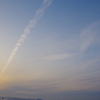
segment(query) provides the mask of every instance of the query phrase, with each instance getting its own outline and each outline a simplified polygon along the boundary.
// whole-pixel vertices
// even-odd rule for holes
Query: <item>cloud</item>
[[[93,34],[92,30],[88,29],[85,30],[84,29],[80,36],[81,44],[81,48],[80,49],[81,53],[85,52],[94,40],[94,32]]]
[[[36,58],[36,57],[32,59],[28,60],[29,61],[41,60],[39,59],[44,60],[57,60],[66,59],[82,54],[86,52],[89,48],[95,41],[96,40],[99,29],[97,28],[100,26],[100,22],[95,22],[97,23],[93,23],[88,26],[81,31],[80,30],[80,34],[77,34],[73,37],[67,38],[66,40],[58,41],[55,40],[48,46],[49,43],[45,45],[47,45],[47,48],[43,48],[46,50],[44,50],[47,54],[44,56],[40,56]],[[51,54],[50,54],[46,52],[51,52]],[[49,50],[51,51],[48,51]]]
[[[42,17],[44,13],[46,8],[49,6],[50,6],[50,5],[52,2],[52,0],[44,0],[42,5],[41,8],[39,8],[36,12],[35,16],[34,16],[33,20],[29,21],[29,25],[25,28],[24,33],[23,33],[15,46],[15,47],[12,52],[7,62],[7,63],[2,70],[0,74],[0,79],[3,73],[11,62],[19,48],[24,41],[28,34],[30,34],[30,29],[35,26],[38,20]]]
[[[35,92],[29,91],[16,91],[16,93],[23,94],[39,94],[39,92]]]
[[[73,56],[77,54],[74,53],[70,54],[71,53],[67,53],[63,54],[52,55],[42,58],[45,60],[59,60],[68,58]]]

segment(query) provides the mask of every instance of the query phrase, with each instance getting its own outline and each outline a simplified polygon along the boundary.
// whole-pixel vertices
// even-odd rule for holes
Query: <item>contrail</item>
[[[29,25],[25,28],[24,33],[23,33],[15,46],[15,47],[12,52],[7,62],[7,63],[2,70],[0,74],[0,79],[2,75],[8,66],[11,62],[16,53],[21,45],[24,41],[28,34],[30,34],[30,29],[35,26],[38,20],[42,17],[44,13],[46,8],[51,5],[52,1],[53,0],[44,0],[42,4],[41,8],[39,8],[36,12],[35,16],[34,17],[30,22],[29,20]]]

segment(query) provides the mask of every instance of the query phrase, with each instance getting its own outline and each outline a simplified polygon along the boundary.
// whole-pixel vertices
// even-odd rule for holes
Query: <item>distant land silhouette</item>
[[[44,100],[39,98],[36,99],[24,98],[12,97],[2,97],[1,95],[0,100]]]

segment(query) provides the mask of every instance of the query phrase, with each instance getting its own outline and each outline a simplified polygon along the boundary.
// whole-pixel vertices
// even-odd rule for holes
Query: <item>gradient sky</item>
[[[52,0],[51,4],[45,11],[44,15],[39,19],[34,27],[30,29],[30,33],[22,44],[19,48],[11,62],[6,69],[2,75],[0,79],[0,96],[7,96],[24,97],[37,98],[41,98],[45,100],[86,100],[100,100],[100,0]],[[6,64],[14,48],[20,37],[24,32],[25,28],[29,25],[29,21],[33,19],[38,9],[41,7],[43,0],[0,0],[0,73]]]

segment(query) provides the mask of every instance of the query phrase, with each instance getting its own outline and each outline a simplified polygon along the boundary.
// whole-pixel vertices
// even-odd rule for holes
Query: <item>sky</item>
[[[24,97],[29,98],[27,97],[34,98],[40,98],[44,100],[85,100],[100,100],[100,0],[0,0],[0,96]]]

